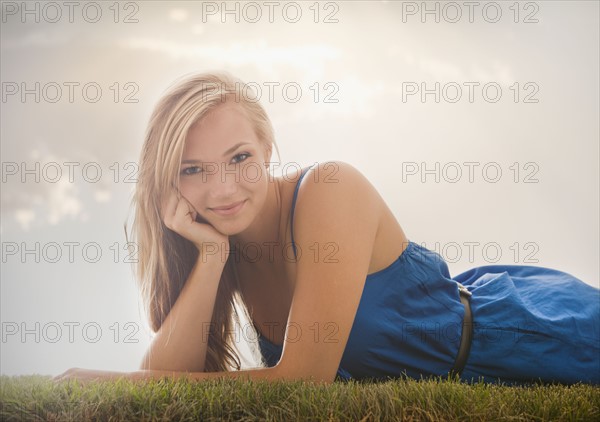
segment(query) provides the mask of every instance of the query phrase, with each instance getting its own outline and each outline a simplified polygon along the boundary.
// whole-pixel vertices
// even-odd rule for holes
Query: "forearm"
[[[161,327],[156,334],[141,364],[141,370],[199,371],[204,371],[209,329],[211,321],[217,292],[224,265],[217,260],[206,260],[206,262],[199,261],[192,270],[180,294]]]
[[[289,381],[302,380],[312,382],[319,382],[329,384],[333,381],[317,380],[309,375],[303,376],[290,374],[280,369],[282,368],[278,366],[263,368],[256,368],[236,371],[218,372],[186,372],[158,370],[141,370],[130,374],[131,378],[136,381],[140,381],[155,380],[164,378],[179,379],[185,378],[196,381],[213,379],[230,378],[236,378],[244,380],[258,380],[279,381],[277,380]]]
[[[275,367],[270,367],[268,368],[262,368],[236,371],[218,372],[191,372],[179,371],[157,370],[142,370],[134,372],[131,375],[134,380],[153,380],[165,378],[178,379],[186,378],[190,380],[203,380],[225,378],[260,379],[274,380],[279,379],[276,374]]]

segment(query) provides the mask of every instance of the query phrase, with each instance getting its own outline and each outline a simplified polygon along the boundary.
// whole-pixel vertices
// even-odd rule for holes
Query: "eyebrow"
[[[250,144],[247,142],[240,142],[229,149],[222,155],[226,156],[233,152],[238,148],[243,145]],[[201,160],[195,159],[190,159],[186,160],[183,160],[182,163],[183,164],[197,163],[201,162]]]

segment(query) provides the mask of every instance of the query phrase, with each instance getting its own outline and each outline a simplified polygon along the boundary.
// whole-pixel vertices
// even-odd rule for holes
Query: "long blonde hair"
[[[173,185],[178,188],[180,164],[187,134],[192,125],[201,119],[213,108],[227,101],[234,101],[242,107],[253,126],[258,139],[268,151],[266,157],[270,157],[273,144],[279,154],[274,138],[272,125],[265,111],[258,101],[247,93],[255,94],[241,81],[224,72],[197,74],[181,78],[168,88],[153,110],[148,125],[139,163],[138,181],[132,201],[135,211],[132,227],[132,238],[139,251],[136,273],[139,288],[154,332],[159,330],[179,295],[197,259],[198,251],[191,242],[167,228],[162,220],[160,210],[162,200]],[[232,345],[232,315],[239,324],[239,316],[235,307],[236,297],[241,298],[237,273],[233,260],[228,259],[223,271],[218,290],[209,331],[206,360],[204,370],[208,372],[240,369],[241,365],[237,350]]]

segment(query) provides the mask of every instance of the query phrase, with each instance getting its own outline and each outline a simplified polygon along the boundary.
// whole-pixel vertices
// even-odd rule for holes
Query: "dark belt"
[[[459,297],[465,308],[464,317],[462,327],[461,339],[459,348],[453,367],[450,372],[451,377],[456,375],[460,376],[464,368],[469,355],[473,333],[473,321],[470,303],[471,292],[468,291],[466,287],[457,282],[459,290]]]

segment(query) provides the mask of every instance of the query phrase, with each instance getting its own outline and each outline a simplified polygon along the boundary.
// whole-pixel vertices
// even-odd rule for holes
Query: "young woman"
[[[379,380],[407,376],[415,378],[454,375],[466,380],[517,382],[535,381],[600,383],[600,291],[563,272],[539,266],[491,265],[475,268],[452,278],[441,256],[409,240],[382,198],[358,170],[343,162],[316,163],[274,178],[269,171],[274,143],[273,129],[263,108],[249,96],[242,82],[225,74],[199,74],[179,81],[161,98],[151,117],[140,161],[140,176],[136,191],[134,233],[140,249],[139,280],[155,336],[138,372],[124,374],[72,369],[56,379],[76,378],[82,380],[126,376],[136,380],[166,376],[194,378],[239,377],[250,379],[302,379],[329,383],[335,380]],[[236,342],[249,332],[238,319],[233,303],[240,300],[257,335],[264,367],[241,371]]]

